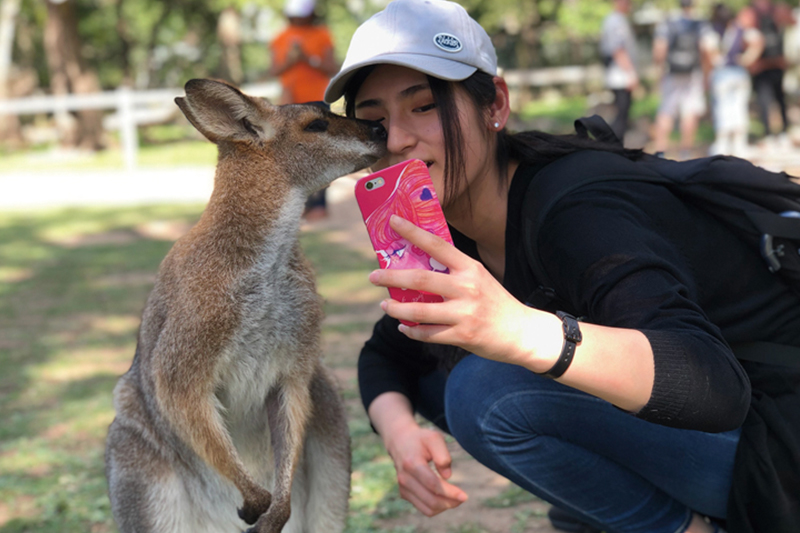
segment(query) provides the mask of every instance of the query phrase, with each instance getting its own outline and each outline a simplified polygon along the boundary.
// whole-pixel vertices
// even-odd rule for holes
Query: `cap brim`
[[[475,67],[453,60],[429,55],[404,53],[400,54],[388,54],[371,57],[369,60],[355,63],[344,68],[335,76],[331,80],[325,92],[324,101],[330,104],[342,97],[345,88],[349,80],[361,68],[372,65],[389,64],[407,67],[441,79],[452,81],[458,81],[466,79],[479,69]]]

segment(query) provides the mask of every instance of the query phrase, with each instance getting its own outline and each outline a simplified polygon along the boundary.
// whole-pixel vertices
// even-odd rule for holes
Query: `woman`
[[[713,47],[712,61],[714,65],[711,80],[711,87],[715,133],[715,141],[710,150],[710,155],[726,154],[746,157],[748,149],[749,111],[749,102],[751,90],[750,76],[747,69],[760,57],[764,47],[764,40],[757,28],[757,19],[753,8],[745,7],[735,16],[730,7],[725,4],[719,3],[714,6],[711,22],[719,43]]]
[[[703,517],[725,518],[738,439],[751,396],[748,376],[725,341],[766,338],[800,347],[800,299],[765,270],[759,258],[725,227],[660,186],[632,183],[624,190],[602,185],[560,201],[541,230],[540,254],[551,259],[546,267],[561,299],[536,308],[524,305],[539,288],[526,259],[522,228],[526,222],[525,192],[539,169],[559,157],[583,149],[610,151],[635,161],[642,154],[573,137],[557,137],[535,132],[511,135],[504,129],[510,115],[508,87],[496,73],[495,53],[488,36],[457,4],[441,0],[396,0],[356,30],[342,69],[325,91],[328,103],[344,95],[348,115],[382,122],[388,132],[388,153],[378,168],[414,158],[426,161],[457,247],[395,217],[391,227],[451,270],[449,274],[414,271],[374,271],[368,279],[375,285],[431,291],[446,297],[441,305],[382,301],[383,316],[362,351],[358,366],[361,395],[370,418],[395,463],[401,495],[428,516],[460,505],[468,496],[449,481],[451,460],[440,432],[419,427],[413,415],[418,412],[455,437],[478,460],[528,490],[605,531],[710,532],[720,529]],[[447,374],[433,346],[455,346],[469,353]],[[580,324],[555,310],[586,318]],[[398,318],[424,325],[398,327]]]

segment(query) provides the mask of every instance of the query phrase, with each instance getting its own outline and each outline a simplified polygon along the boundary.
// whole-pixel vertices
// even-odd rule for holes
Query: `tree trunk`
[[[243,77],[241,56],[240,52],[241,38],[241,30],[240,17],[235,8],[227,7],[222,11],[218,20],[217,31],[218,39],[223,49],[220,68],[222,77],[237,85],[241,83]]]
[[[10,97],[10,78],[16,18],[20,7],[20,0],[1,0],[0,5],[0,100]],[[17,115],[0,116],[0,142],[16,145],[22,145],[22,137],[19,119]]]
[[[47,0],[48,15],[44,38],[51,83],[51,90],[54,95],[95,93],[100,91],[99,81],[95,73],[86,67],[80,55],[80,40],[73,0]],[[83,149],[98,150],[103,148],[102,110],[83,110],[77,112],[74,117],[68,113],[56,117],[57,124],[60,129],[62,144]]]

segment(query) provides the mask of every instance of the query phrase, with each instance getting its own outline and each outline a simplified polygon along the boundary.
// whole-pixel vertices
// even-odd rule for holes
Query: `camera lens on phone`
[[[369,182],[367,182],[365,186],[367,190],[369,190],[373,189],[374,185],[375,184],[371,181]]]

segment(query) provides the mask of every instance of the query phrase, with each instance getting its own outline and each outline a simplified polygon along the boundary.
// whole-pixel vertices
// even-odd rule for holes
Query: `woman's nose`
[[[397,121],[393,121],[387,124],[386,123],[387,137],[387,149],[389,153],[396,154],[402,154],[412,147],[413,147],[416,141],[416,136],[407,128]]]

